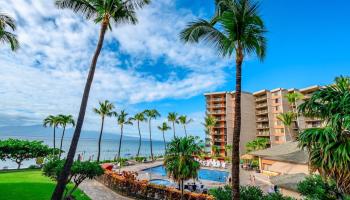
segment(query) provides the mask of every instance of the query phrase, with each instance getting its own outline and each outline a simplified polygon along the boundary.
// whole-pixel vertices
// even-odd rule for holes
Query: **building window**
[[[275,103],[279,103],[279,99],[275,99]]]
[[[280,139],[280,137],[279,136],[275,136],[275,141],[279,141]]]
[[[278,111],[279,110],[279,106],[276,106],[275,109],[275,111]]]

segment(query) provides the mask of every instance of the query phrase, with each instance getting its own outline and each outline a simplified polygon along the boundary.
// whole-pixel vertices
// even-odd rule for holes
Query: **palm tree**
[[[204,119],[204,123],[201,124],[205,127],[206,135],[206,137],[210,139],[207,140],[210,141],[210,145],[214,144],[213,143],[210,137],[211,136],[211,132],[212,130],[215,126],[217,122],[217,119],[214,117],[210,115],[207,115]]]
[[[211,147],[213,154],[217,157],[218,157],[220,153],[219,148],[218,146],[214,145],[211,146]]]
[[[124,125],[130,125],[134,124],[131,122],[135,119],[128,117],[130,118],[127,118],[128,114],[123,110],[118,114],[116,113],[117,118],[117,122],[120,127],[121,133],[119,141],[119,145],[118,150],[117,159],[116,159],[120,166],[119,167],[119,172],[120,172],[122,165],[121,159],[120,156],[121,147],[122,143],[123,131]]]
[[[61,158],[62,150],[63,141],[65,133],[66,127],[68,125],[72,125],[73,127],[75,126],[75,122],[72,115],[64,115],[60,114],[62,115],[58,115],[59,125],[61,125],[63,128],[61,139],[60,146],[59,159]]]
[[[175,112],[171,112],[169,113],[168,114],[168,121],[172,123],[173,132],[174,134],[174,138],[176,137],[175,128],[175,123],[178,123],[178,114]]]
[[[282,113],[277,116],[277,119],[281,121],[288,129],[289,134],[290,138],[294,141],[296,138],[296,136],[293,131],[292,127],[293,123],[296,118],[296,114],[294,112],[288,111],[289,112]],[[287,142],[287,139],[286,140]]]
[[[175,137],[168,145],[164,161],[164,164],[168,177],[172,178],[176,182],[178,182],[181,187],[181,199],[183,199],[184,189],[184,181],[193,178],[197,178],[200,167],[199,162],[194,159],[193,155],[200,155],[201,149],[196,137],[190,136],[188,137],[183,137],[181,138]]]
[[[324,128],[313,128],[307,129],[300,133],[298,139],[300,146],[307,149],[309,151],[310,163],[313,169],[317,170],[325,179],[330,179],[335,180],[338,189],[340,193],[350,194],[350,188],[350,134],[350,77],[339,77],[335,79],[335,84],[328,86],[317,91],[307,100],[299,106],[299,112],[307,117],[316,117],[324,120],[325,126]]]
[[[98,147],[97,162],[101,161],[100,160],[101,145],[102,137],[103,132],[104,124],[105,117],[110,117],[114,115],[116,113],[112,110],[115,108],[114,105],[107,100],[103,101],[105,102],[99,102],[99,108],[95,108],[93,109],[94,113],[95,113],[101,116],[101,125],[99,138],[98,143]]]
[[[87,19],[91,19],[96,23],[100,24],[100,29],[99,38],[95,52],[92,59],[87,80],[85,86],[77,122],[75,131],[74,132],[71,144],[63,170],[58,178],[57,185],[52,196],[52,200],[60,200],[62,197],[70,173],[79,139],[85,115],[90,89],[92,84],[96,66],[103,44],[105,33],[112,28],[112,24],[119,25],[117,24],[127,23],[136,24],[137,21],[135,9],[141,8],[145,5],[150,3],[150,0],[74,0],[55,0],[56,6],[61,9],[71,9],[76,13],[80,13]]]
[[[160,115],[158,111],[154,109],[150,110],[145,110],[144,113],[147,118],[147,119],[149,123],[149,129],[150,145],[151,157],[152,161],[154,160],[153,155],[152,137],[151,122],[152,119],[157,119],[155,118],[160,117]]]
[[[304,97],[301,93],[294,91],[296,92],[291,93],[287,93],[285,96],[285,97],[290,105],[291,105],[292,109],[292,112],[295,113],[296,125],[295,123],[296,127],[298,133],[299,131],[299,123],[298,116],[299,118],[298,113],[298,102],[304,98]]]
[[[144,122],[146,119],[143,112],[135,114],[134,118],[137,122],[138,131],[139,135],[139,144],[137,154],[137,156],[135,157],[139,157],[141,145],[142,138],[141,135],[140,126],[140,122]]]
[[[224,147],[226,156],[228,155],[228,151],[229,153],[232,149],[232,145],[226,145]]]
[[[257,139],[247,142],[245,146],[246,146],[247,153],[254,151],[266,149],[268,147],[269,143],[269,139],[265,138],[257,138]]]
[[[60,122],[60,118],[57,116],[50,115],[44,119],[43,126],[46,127],[53,127],[53,156],[55,156],[56,144],[55,137],[56,139],[56,129]]]
[[[16,28],[15,20],[11,17],[3,13],[0,13],[0,43],[6,43],[10,45],[12,51],[14,51],[18,49],[19,47],[19,43],[15,34],[10,32],[11,30],[15,32]],[[10,31],[8,30],[9,28],[10,30]]]
[[[241,92],[242,64],[245,56],[248,55],[256,54],[259,59],[263,60],[265,56],[266,42],[264,35],[266,32],[264,24],[258,12],[259,4],[250,0],[215,0],[216,12],[213,18],[209,21],[202,19],[190,23],[180,34],[181,39],[186,42],[196,42],[202,40],[217,48],[220,55],[231,57],[235,51],[236,77],[236,81],[234,111],[234,125],[232,147],[232,189],[233,199],[239,200],[239,164],[240,160],[239,155],[239,148],[241,125]]]
[[[166,153],[166,148],[165,135],[165,131],[167,131],[171,129],[166,122],[163,122],[161,126],[158,126],[158,128],[161,132],[162,131],[163,136],[164,146],[165,151]]]
[[[190,119],[189,118],[188,120],[186,115],[181,115],[178,119],[178,123],[179,123],[183,126],[186,138],[187,136],[187,134],[186,125],[192,122],[194,120]]]

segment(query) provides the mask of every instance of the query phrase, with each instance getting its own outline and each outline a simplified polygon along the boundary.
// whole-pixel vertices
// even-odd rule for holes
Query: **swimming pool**
[[[173,186],[175,185],[171,182],[167,180],[159,179],[153,179],[148,182],[159,185],[169,186]]]
[[[198,178],[202,180],[216,181],[217,182],[225,183],[229,174],[229,173],[225,171],[213,170],[204,169],[200,169],[198,174]],[[158,174],[164,176],[166,176],[166,172],[164,166],[161,165],[156,167],[150,168],[143,170],[143,171],[151,173]]]

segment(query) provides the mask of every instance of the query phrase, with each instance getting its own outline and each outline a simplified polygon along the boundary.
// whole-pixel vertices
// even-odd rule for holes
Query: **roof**
[[[308,160],[308,155],[306,151],[298,147],[298,142],[286,142],[286,143],[270,147],[270,148],[253,152],[250,152],[249,154],[271,160],[281,161],[294,163],[303,164],[307,164],[309,159]]]
[[[296,174],[291,174],[275,176],[270,178],[271,183],[278,186],[279,187],[294,191],[297,191],[297,186],[299,182],[303,181],[306,177],[307,175],[303,173],[298,173]]]

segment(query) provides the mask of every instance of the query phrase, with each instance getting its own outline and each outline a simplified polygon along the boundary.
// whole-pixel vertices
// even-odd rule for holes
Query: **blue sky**
[[[203,92],[231,90],[234,88],[234,60],[227,58],[223,59],[217,56],[215,51],[202,44],[194,45],[185,45],[178,40],[178,33],[187,23],[199,17],[208,19],[213,12],[213,0],[154,0],[151,5],[138,12],[139,24],[135,26],[121,25],[107,33],[105,46],[99,61],[84,128],[88,130],[97,130],[99,126],[99,118],[92,113],[92,108],[96,106],[99,100],[109,99],[115,103],[118,110],[125,109],[131,114],[149,108],[156,108],[164,115],[154,123],[161,123],[168,112],[173,111],[190,116],[196,121],[189,127],[189,131],[196,135],[203,135],[201,123],[205,110]],[[18,35],[22,48],[16,53],[9,52],[8,48],[0,46],[0,95],[0,118],[1,126],[38,124],[48,114],[68,113],[76,115],[78,111],[81,95],[91,55],[95,46],[98,30],[98,26],[83,19],[69,10],[57,10],[51,1],[12,0],[0,3],[1,10],[15,17],[18,23]],[[243,90],[252,92],[266,88],[271,89],[279,87],[290,88],[300,88],[318,84],[322,85],[331,83],[336,75],[349,75],[350,60],[348,51],[350,28],[349,24],[350,14],[347,10],[350,2],[343,0],[328,1],[322,0],[299,1],[287,0],[263,0],[261,4],[261,12],[267,28],[268,47],[266,59],[262,63],[253,57],[247,58],[243,68]],[[106,131],[117,132],[117,128],[112,118],[107,124]],[[130,136],[135,134],[135,129],[130,127],[127,131]]]

